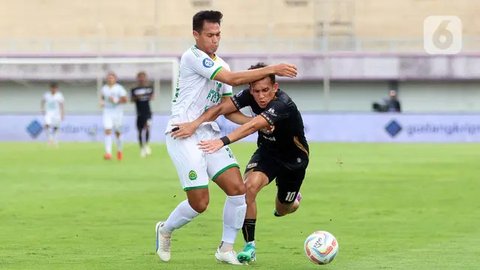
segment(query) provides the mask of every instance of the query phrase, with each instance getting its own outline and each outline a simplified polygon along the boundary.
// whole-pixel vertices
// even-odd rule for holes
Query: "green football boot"
[[[256,261],[256,250],[255,246],[251,243],[247,243],[242,251],[237,254],[237,258],[239,262],[243,263],[247,263]]]

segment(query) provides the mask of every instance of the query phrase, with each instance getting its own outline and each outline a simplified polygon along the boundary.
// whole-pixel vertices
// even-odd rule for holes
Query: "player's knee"
[[[283,216],[294,212],[298,209],[300,204],[299,203],[298,201],[295,201],[291,203],[286,202],[282,203],[276,207],[276,212],[278,215],[279,216]]]
[[[288,214],[292,212],[290,210],[289,208],[281,207],[277,207],[276,212],[278,216],[283,216]]]
[[[224,185],[224,187],[223,188],[226,194],[226,195],[231,196],[242,195],[246,193],[246,189],[245,185],[241,179],[241,178],[237,180],[239,181],[230,181],[228,185]]]
[[[299,208],[300,204],[298,201],[295,201],[290,208],[290,213],[293,213],[294,212]]]
[[[246,193],[246,188],[244,183],[242,182],[244,181],[238,181],[240,182],[236,184],[234,188],[234,192],[233,193],[235,194],[229,194],[232,195],[242,195]]]
[[[199,213],[203,213],[208,207],[209,201],[208,199],[203,199],[201,200],[197,200],[193,202],[189,202],[191,206],[195,211]]]
[[[251,182],[247,181],[246,183],[245,181],[245,185],[247,197],[252,198],[254,199],[256,196],[259,190],[259,186]]]

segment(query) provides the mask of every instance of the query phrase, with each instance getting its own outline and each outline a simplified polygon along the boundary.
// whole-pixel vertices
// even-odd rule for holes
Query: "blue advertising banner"
[[[459,142],[480,142],[480,114],[362,114],[347,113],[343,114],[303,114],[306,136],[309,141],[324,142]],[[40,141],[46,139],[43,130],[43,117],[39,115],[0,115],[0,141]],[[102,115],[68,115],[62,123],[58,137],[62,141],[74,141],[83,142],[103,140]],[[151,139],[154,142],[165,142],[164,130],[169,117],[165,115],[153,115]],[[125,141],[135,142],[137,134],[134,115],[125,115],[123,132]],[[218,121],[224,134],[233,131],[238,126],[220,117]],[[245,139],[245,141],[256,141],[256,135],[254,134]]]

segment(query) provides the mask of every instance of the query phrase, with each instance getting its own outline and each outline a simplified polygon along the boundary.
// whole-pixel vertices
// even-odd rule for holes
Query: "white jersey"
[[[222,68],[230,70],[229,66],[224,60],[217,56],[213,60],[204,52],[199,49],[195,45],[184,53],[181,58],[177,86],[172,102],[172,113],[165,132],[169,132],[172,128],[172,124],[177,123],[193,121],[209,108],[220,103],[223,96],[232,96],[232,87],[219,81],[212,80],[215,76]],[[217,125],[213,123],[214,129],[218,129]],[[213,124],[211,122],[205,124]]]
[[[61,111],[60,109],[60,105],[64,103],[64,98],[61,92],[56,92],[52,95],[53,94],[49,91],[45,93],[43,97],[43,101],[45,102],[45,112],[46,114],[55,115],[60,115]]]
[[[114,101],[118,101],[121,97],[125,97],[127,96],[127,92],[124,88],[124,87],[117,83],[111,86],[111,87],[107,85],[104,85],[101,90],[101,94],[104,98],[104,112],[118,113],[122,113],[123,111],[123,104],[117,103],[110,101],[110,97],[113,97]]]

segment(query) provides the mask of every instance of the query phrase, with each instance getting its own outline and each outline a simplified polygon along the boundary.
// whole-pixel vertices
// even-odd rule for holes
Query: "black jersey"
[[[153,96],[154,90],[153,86],[147,86],[143,87],[141,86],[137,86],[139,87],[132,88],[131,91],[131,100],[135,101],[136,107],[137,115],[151,115],[150,100]]]
[[[304,130],[303,120],[297,106],[287,94],[279,89],[276,94],[274,99],[264,108],[260,108],[250,93],[249,88],[233,95],[232,100],[238,109],[249,106],[256,115],[261,115],[273,128],[259,130],[257,143],[259,150],[290,169],[305,168],[308,164],[309,147],[305,137]]]

